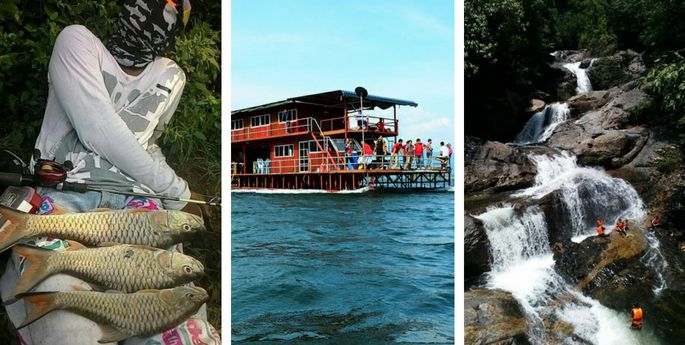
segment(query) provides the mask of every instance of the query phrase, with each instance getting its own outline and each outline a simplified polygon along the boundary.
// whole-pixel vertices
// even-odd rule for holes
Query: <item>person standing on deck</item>
[[[448,165],[450,157],[449,150],[442,141],[440,144],[440,154],[441,155],[436,158],[441,162],[441,169],[446,168]]]
[[[185,199],[198,196],[191,192],[186,181],[168,165],[157,141],[177,108],[186,81],[184,71],[172,60],[162,57],[165,51],[174,47],[176,37],[188,21],[190,2],[186,0],[122,0],[118,21],[118,28],[105,44],[83,25],[68,25],[59,34],[55,42],[48,66],[48,97],[44,116],[31,161],[32,168],[39,159],[55,160],[68,168],[67,182],[85,182],[89,184],[122,191],[144,192]],[[150,209],[164,208],[202,214],[198,206],[176,201],[155,201],[106,192],[90,192],[82,193],[45,188],[37,188],[49,210],[58,208],[74,212],[87,212],[97,208],[121,209],[141,206]],[[102,335],[101,330],[91,322],[71,313],[52,313],[19,331],[24,344],[96,344]],[[19,257],[13,253],[0,282],[5,297],[14,288],[21,273]],[[41,285],[45,291],[60,291],[84,284],[81,280],[65,275],[48,277]],[[9,318],[16,326],[26,317],[27,312],[21,301],[5,307]],[[35,243],[46,250],[64,249],[66,244],[58,238]],[[204,328],[208,325],[195,322],[192,327]]]
[[[362,141],[363,153],[362,161],[362,165],[363,169],[368,169],[368,167],[372,161],[373,157],[373,151],[371,147],[366,141]]]
[[[432,144],[432,139],[429,138],[427,142],[424,146],[425,147],[426,159],[425,166],[428,168],[432,168],[432,161],[431,163],[433,151]]]
[[[400,167],[401,162],[400,161],[400,157],[403,153],[404,149],[403,144],[403,140],[399,139],[393,146],[391,150],[392,158],[390,168],[393,169],[399,169]]]
[[[375,143],[375,150],[377,166],[378,169],[382,169],[383,167],[385,157],[387,154],[387,147],[384,139],[381,135]]]
[[[417,169],[422,168],[423,166],[423,158],[424,146],[419,138],[417,138],[416,141],[415,148],[414,146],[414,151],[416,159],[416,165]]]
[[[414,152],[414,147],[412,143],[412,140],[408,140],[405,146],[405,153],[404,157],[405,157],[404,169],[406,170],[410,170],[411,168]]]

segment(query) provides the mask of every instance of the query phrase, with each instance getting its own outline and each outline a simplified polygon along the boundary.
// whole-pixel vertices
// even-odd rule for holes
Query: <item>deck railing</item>
[[[273,161],[265,160],[252,162],[251,172],[247,171],[245,166],[241,163],[237,162],[232,163],[232,174],[272,174],[295,173],[306,173],[321,172],[367,170],[443,170],[449,168],[449,158],[445,159],[438,157],[424,157],[393,155],[380,155],[360,156],[352,155],[350,156],[335,156],[331,158],[323,157],[314,157],[286,159],[280,159]]]
[[[385,132],[392,133],[397,133],[398,121],[391,118],[372,116],[357,117],[356,115],[347,115],[349,116],[321,120],[321,127],[323,131],[344,130],[346,127],[350,130],[363,130],[381,133]],[[382,125],[380,124],[382,119],[383,121]]]
[[[255,127],[244,127],[240,129],[231,130],[231,140],[236,141],[267,138],[286,135],[297,134],[305,134],[311,132],[314,128],[315,119],[311,117],[283,122],[275,122],[267,125]]]

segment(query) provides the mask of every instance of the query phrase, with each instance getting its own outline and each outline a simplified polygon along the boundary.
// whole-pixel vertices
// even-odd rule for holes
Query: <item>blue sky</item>
[[[231,86],[233,110],[298,96],[340,89],[353,90],[357,86],[363,86],[373,95],[412,100],[419,104],[418,108],[400,107],[398,113],[400,124],[400,138],[432,138],[434,142],[446,141],[454,144],[454,35],[453,0],[409,1],[354,0],[340,1],[312,0],[233,0],[231,14],[232,75]],[[371,115],[380,115],[384,112],[376,111]]]

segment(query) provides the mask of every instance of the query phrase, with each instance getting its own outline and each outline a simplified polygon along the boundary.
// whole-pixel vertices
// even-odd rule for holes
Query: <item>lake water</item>
[[[232,193],[232,342],[238,344],[451,344],[454,340],[454,203],[453,192],[406,194],[371,193],[355,194],[270,194]]]

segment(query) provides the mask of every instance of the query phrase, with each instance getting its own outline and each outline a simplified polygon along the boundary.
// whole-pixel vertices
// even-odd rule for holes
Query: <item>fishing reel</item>
[[[39,159],[36,164],[34,169],[36,181],[38,185],[46,187],[54,187],[61,183],[65,181],[67,177],[67,171],[64,166],[64,165],[60,163],[53,160],[49,160]]]

